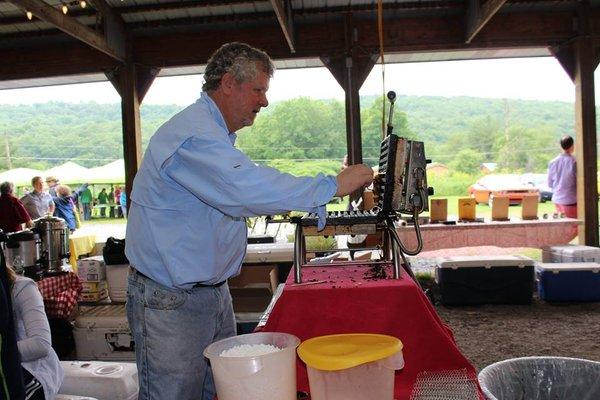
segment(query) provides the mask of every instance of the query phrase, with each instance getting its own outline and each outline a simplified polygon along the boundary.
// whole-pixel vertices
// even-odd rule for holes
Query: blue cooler
[[[582,263],[543,263],[536,265],[536,274],[539,282],[538,287],[540,298],[550,302],[596,302],[600,301],[600,263],[595,263],[586,262]]]

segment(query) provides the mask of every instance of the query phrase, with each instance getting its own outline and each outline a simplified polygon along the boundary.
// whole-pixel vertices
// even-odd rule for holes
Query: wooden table
[[[459,223],[455,225],[431,224],[420,226],[424,242],[423,251],[428,251],[451,248],[478,246],[519,247],[527,247],[540,248],[546,246],[567,244],[577,236],[577,226],[581,224],[581,220],[566,218],[560,219],[543,219],[526,221],[522,220],[501,222],[485,222]],[[400,238],[409,250],[416,247],[416,238],[414,226],[404,226],[396,228]]]

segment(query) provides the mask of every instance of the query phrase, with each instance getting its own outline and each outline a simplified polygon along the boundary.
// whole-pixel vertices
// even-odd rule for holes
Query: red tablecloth
[[[293,270],[288,277],[284,291],[272,310],[263,331],[275,331],[293,334],[303,340],[322,335],[345,333],[379,333],[398,337],[404,345],[403,353],[405,360],[405,369],[396,372],[395,387],[395,399],[400,400],[409,398],[418,373],[465,369],[471,378],[476,379],[476,370],[457,348],[451,331],[440,319],[428,299],[412,280],[403,271],[401,280],[388,279],[372,280],[363,278],[368,267],[350,264],[341,266],[303,267],[303,282],[326,280],[326,283],[307,285],[293,285]],[[306,366],[298,359],[297,372],[298,390],[309,391]],[[392,273],[388,267],[388,277]]]
[[[82,290],[82,285],[77,275],[71,272],[59,275],[46,277],[37,283],[44,301],[45,311],[49,318],[55,318],[68,319],[77,303],[80,294]]]

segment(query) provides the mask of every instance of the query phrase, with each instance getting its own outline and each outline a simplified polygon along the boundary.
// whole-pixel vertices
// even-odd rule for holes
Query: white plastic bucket
[[[377,361],[365,363],[355,367],[333,371],[324,371],[307,366],[311,396],[311,400],[363,400],[367,399],[388,400],[394,400],[394,385],[395,371],[404,368],[404,362],[402,350],[390,356]]]
[[[296,348],[301,342],[296,336],[284,333],[268,332],[261,332],[236,336],[213,343],[205,349],[204,354],[210,361],[219,400],[295,400],[297,395],[296,380]],[[275,352],[258,356],[228,357],[222,357],[220,353],[240,345],[255,345],[257,344],[272,345],[281,349]]]

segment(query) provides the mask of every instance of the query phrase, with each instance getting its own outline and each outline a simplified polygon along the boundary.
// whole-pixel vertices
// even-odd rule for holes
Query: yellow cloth
[[[79,236],[71,236],[69,239],[69,247],[71,255],[70,258],[70,263],[75,273],[77,270],[77,259],[82,255],[88,254],[93,251],[96,243],[96,235],[81,235]]]

